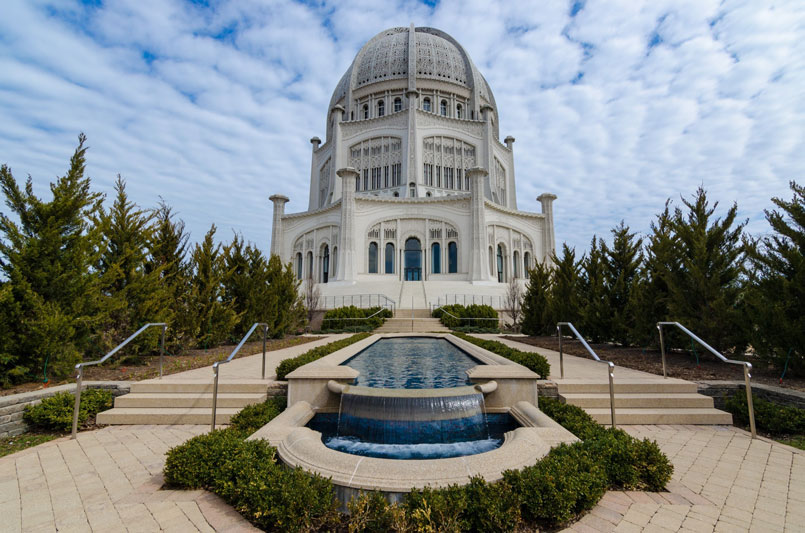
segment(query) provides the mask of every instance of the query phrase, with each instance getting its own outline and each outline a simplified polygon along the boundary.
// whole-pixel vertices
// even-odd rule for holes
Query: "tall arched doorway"
[[[322,283],[327,283],[329,278],[329,264],[330,260],[329,247],[328,245],[324,245],[323,249],[322,262]]]
[[[502,246],[498,244],[497,249],[497,276],[498,282],[505,282],[504,271],[504,256]]]
[[[422,264],[422,253],[420,240],[414,237],[410,237],[405,241],[404,258],[404,279],[407,281],[417,281],[421,280]]]

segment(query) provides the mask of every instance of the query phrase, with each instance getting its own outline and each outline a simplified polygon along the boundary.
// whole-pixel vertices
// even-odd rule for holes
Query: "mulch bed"
[[[114,357],[102,366],[85,367],[84,374],[84,381],[136,381],[153,378],[159,376],[159,355],[143,356],[126,360],[124,355]],[[180,355],[165,355],[163,365],[163,375],[168,375],[208,366],[227,357],[237,345],[233,344],[207,349],[191,349]],[[62,381],[52,380],[46,384],[35,382],[20,384],[7,389],[0,390],[0,396],[21,393],[74,382],[76,377],[72,376]],[[268,339],[266,345],[267,352],[307,343],[322,337],[290,336],[280,339]],[[235,358],[262,353],[262,340],[245,343]]]
[[[741,366],[724,363],[702,348],[697,350],[699,358],[699,366],[697,367],[694,354],[687,350],[669,350],[666,354],[666,365],[668,376],[693,381],[717,380],[722,381],[743,381],[743,370]],[[612,361],[615,365],[655,374],[662,375],[662,361],[659,349],[651,348],[627,347],[606,343],[589,343],[601,359]],[[805,391],[805,378],[786,377],[780,384],[780,370],[773,368],[764,368],[753,362],[752,382]],[[558,352],[558,340],[556,336],[541,336],[539,337],[503,337],[510,340],[524,343]],[[589,358],[590,356],[578,340],[562,337],[563,352],[571,355]]]

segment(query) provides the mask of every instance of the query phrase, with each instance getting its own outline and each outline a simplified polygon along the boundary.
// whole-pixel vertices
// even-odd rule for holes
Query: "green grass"
[[[805,435],[798,435],[785,438],[775,438],[774,440],[787,445],[803,450],[805,450]]]
[[[62,433],[25,433],[12,437],[0,437],[0,457],[8,455],[49,441],[65,435]]]

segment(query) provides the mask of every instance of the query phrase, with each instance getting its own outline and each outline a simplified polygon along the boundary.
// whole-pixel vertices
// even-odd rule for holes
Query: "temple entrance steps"
[[[213,381],[166,379],[157,379],[131,383],[131,393],[116,398],[113,409],[97,414],[97,423],[101,425],[144,424],[166,425],[181,424],[211,424]],[[273,381],[240,379],[235,381],[220,381],[218,389],[216,424],[228,424],[231,418],[245,406],[261,402],[270,396],[286,395],[287,384]]]
[[[675,379],[619,378],[615,377],[615,389],[616,425],[664,424],[717,425],[732,425],[732,414],[714,408],[713,398],[698,394],[696,383]],[[566,403],[580,407],[593,417],[598,423],[609,424],[611,420],[609,385],[604,380],[580,379],[555,379],[559,395]]]
[[[414,317],[410,317],[412,313],[411,309],[405,310],[398,309],[394,318],[387,319],[383,325],[375,330],[374,333],[413,333],[440,332],[449,333],[450,329],[443,325],[439,319],[430,317],[430,311],[426,309],[416,309],[413,311]]]

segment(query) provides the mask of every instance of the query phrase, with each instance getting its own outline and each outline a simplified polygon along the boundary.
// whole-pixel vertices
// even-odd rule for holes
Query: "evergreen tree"
[[[657,322],[668,320],[668,287],[663,273],[677,271],[679,262],[671,226],[671,214],[668,201],[664,209],[651,224],[651,232],[648,237],[643,264],[638,270],[630,297],[629,315],[633,318],[629,337],[631,344],[655,346],[659,343],[656,327]]]
[[[669,291],[668,307],[670,318],[685,325],[714,348],[722,351],[731,349],[742,350],[745,346],[746,338],[741,321],[741,313],[739,298],[743,289],[742,284],[744,249],[742,242],[742,232],[746,222],[735,225],[738,206],[734,203],[723,219],[712,217],[719,203],[710,206],[704,190],[699,188],[691,201],[683,199],[687,212],[676,207],[671,222],[675,245],[675,253],[679,259],[678,268],[667,269],[663,272]]]
[[[250,244],[244,245],[243,238],[235,235],[231,244],[225,248],[224,253],[226,269],[226,274],[223,280],[224,296],[224,301],[231,303],[234,309],[241,317],[236,330],[237,337],[243,336],[253,323],[260,322],[269,323],[277,311],[277,297],[273,292],[269,282],[268,263],[261,252]],[[255,333],[262,333],[261,329]]]
[[[587,338],[592,339],[595,343],[611,339],[611,329],[612,321],[606,275],[606,259],[608,251],[605,243],[594,236],[591,242],[589,254],[581,261],[582,267],[580,309],[580,322],[577,326]]]
[[[32,179],[28,178],[25,187],[21,188],[6,165],[0,166],[0,183],[8,207],[20,223],[0,213],[0,267],[8,281],[3,287],[3,319],[7,324],[0,333],[7,338],[0,342],[0,350],[11,350],[13,356],[5,354],[3,373],[9,372],[14,380],[46,374],[61,377],[69,373],[90,345],[92,333],[103,318],[98,312],[99,302],[98,278],[93,271],[101,243],[101,231],[90,223],[101,209],[102,195],[90,191],[90,178],[85,177],[86,136],[81,134],[67,174],[50,185],[52,200],[46,201],[34,195]]]
[[[227,275],[224,253],[222,253],[220,244],[214,244],[215,225],[212,225],[201,244],[196,244],[191,256],[191,265],[192,271],[190,288],[183,311],[183,318],[179,326],[185,331],[187,339],[195,339],[195,345],[205,348],[218,345],[233,338],[240,317],[231,303],[224,300],[223,280]]]
[[[642,239],[635,237],[635,233],[631,233],[622,220],[619,225],[612,229],[613,239],[611,248],[604,250],[605,259],[604,266],[605,281],[607,288],[607,301],[609,309],[609,338],[625,346],[629,341],[629,334],[634,326],[634,315],[631,306],[633,292],[643,258],[641,250],[642,246]]]
[[[774,364],[782,370],[790,354],[787,375],[805,375],[805,187],[791,181],[793,196],[790,202],[775,197],[771,200],[780,210],[765,211],[766,217],[774,233],[754,243],[749,243],[748,253],[752,267],[751,273],[753,284],[748,301],[748,314],[753,323],[751,330],[752,344],[759,356]]]
[[[552,276],[552,283],[550,299],[551,305],[551,317],[554,322],[572,322],[578,329],[581,317],[581,295],[582,281],[580,276],[581,262],[576,260],[575,250],[563,243],[561,257],[554,256],[555,267]]]
[[[522,304],[522,333],[534,336],[552,334],[555,330],[555,323],[551,316],[550,294],[551,278],[551,269],[542,263],[537,262],[534,268],[529,271],[529,276]]]
[[[273,320],[269,322],[271,324],[270,333],[272,337],[278,338],[304,324],[306,315],[303,298],[299,293],[299,286],[301,282],[297,279],[290,262],[283,266],[279,256],[273,254],[268,260],[268,278],[272,293],[276,298],[277,303],[276,312],[273,316]]]
[[[98,347],[104,351],[113,348],[145,323],[167,321],[170,316],[169,307],[169,292],[161,282],[162,273],[160,268],[147,268],[148,252],[154,233],[151,223],[153,214],[139,209],[127,196],[125,182],[119,174],[115,186],[116,198],[109,212],[100,213],[99,224],[103,229],[104,245],[99,264],[106,319],[100,335],[102,340]],[[156,348],[160,333],[156,328],[142,334],[127,351],[148,351]]]

